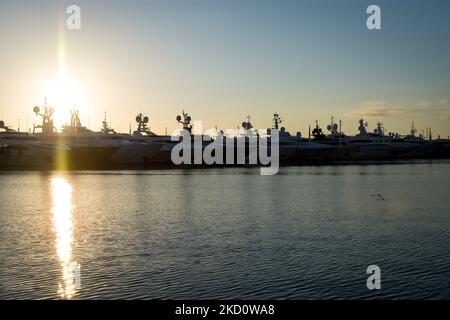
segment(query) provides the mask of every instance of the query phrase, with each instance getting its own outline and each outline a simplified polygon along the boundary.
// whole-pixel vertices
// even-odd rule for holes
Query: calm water
[[[246,299],[413,298],[450,298],[450,162],[354,166],[296,167],[284,168],[278,176],[258,176],[259,171],[252,169],[216,169],[185,171],[34,173],[0,173],[0,298],[70,298],[77,299],[108,298],[142,299],[161,298],[181,299],[226,298]],[[373,293],[366,288],[366,267],[372,264],[380,265],[382,273],[382,289]],[[382,194],[386,201],[379,199],[372,194]]]

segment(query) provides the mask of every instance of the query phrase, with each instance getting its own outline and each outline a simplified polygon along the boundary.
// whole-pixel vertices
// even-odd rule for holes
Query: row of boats
[[[20,132],[5,126],[4,122],[0,120],[0,169],[38,168],[53,169],[79,169],[142,168],[156,166],[172,166],[171,152],[179,140],[167,135],[157,135],[150,130],[148,117],[142,114],[136,116],[137,129],[132,133],[119,133],[110,128],[105,115],[100,132],[92,131],[82,125],[77,111],[71,111],[71,124],[63,126],[60,133],[55,129],[53,119],[54,109],[44,103],[43,107],[34,107],[34,113],[42,119],[42,123],[34,127],[32,132]],[[377,123],[377,128],[372,132],[368,132],[366,123],[361,118],[358,129],[359,133],[353,136],[345,135],[341,129],[341,124],[335,123],[333,118],[327,128],[327,134],[322,130],[317,122],[306,138],[299,133],[292,135],[279,125],[284,121],[275,113],[273,119],[273,126],[266,131],[264,135],[270,142],[272,129],[277,129],[279,133],[279,159],[281,164],[304,164],[346,162],[355,162],[371,160],[383,161],[388,160],[450,158],[450,139],[431,139],[431,129],[427,139],[417,133],[413,123],[409,134],[404,136],[394,133],[386,134],[381,122]],[[203,149],[212,141],[220,141],[223,147],[231,145],[236,149],[240,139],[244,139],[244,145],[247,150],[245,164],[249,163],[249,137],[255,137],[258,149],[261,132],[255,131],[249,117],[242,124],[242,131],[237,136],[229,137],[221,133],[215,137],[202,138],[199,148]],[[191,116],[184,112],[175,119],[191,134],[193,127]]]

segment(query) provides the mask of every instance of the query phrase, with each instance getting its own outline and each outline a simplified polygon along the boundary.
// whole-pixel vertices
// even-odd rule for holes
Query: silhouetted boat
[[[413,123],[409,134],[405,136],[390,132],[385,134],[383,124],[379,122],[373,132],[367,132],[367,124],[363,119],[359,120],[358,134],[351,136],[344,134],[341,129],[341,123],[335,123],[333,117],[327,128],[328,134],[324,133],[317,122],[311,134],[306,139],[298,132],[294,137],[283,127],[279,126],[283,121],[276,112],[273,117],[273,126],[263,134],[254,129],[249,116],[242,124],[242,131],[238,129],[237,136],[226,136],[222,131],[216,130],[218,136],[192,135],[193,126],[191,116],[184,112],[175,119],[182,125],[182,132],[189,134],[190,144],[181,152],[189,152],[191,164],[183,164],[191,167],[195,162],[194,154],[201,155],[201,161],[196,164],[206,164],[203,154],[212,141],[218,149],[208,149],[215,158],[215,151],[222,149],[222,158],[214,165],[260,165],[261,148],[266,147],[267,156],[271,156],[272,136],[273,129],[279,131],[279,159],[281,164],[292,164],[349,161],[410,159],[450,158],[450,139],[432,139],[430,129],[427,140],[418,135]],[[63,126],[61,132],[57,132],[53,123],[53,109],[45,103],[42,107],[35,107],[34,112],[43,119],[41,124],[34,127],[32,133],[19,132],[5,126],[4,122],[0,120],[0,168],[16,168],[77,169],[141,168],[160,164],[172,166],[172,150],[181,140],[183,135],[176,137],[154,134],[149,127],[149,118],[140,113],[136,118],[137,129],[129,134],[118,133],[109,127],[105,117],[100,132],[94,132],[81,125],[78,111],[72,110],[70,124]],[[268,138],[263,146],[261,138]]]

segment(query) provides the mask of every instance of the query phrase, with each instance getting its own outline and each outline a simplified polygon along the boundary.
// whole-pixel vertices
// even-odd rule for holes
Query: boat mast
[[[107,121],[107,113],[105,110],[104,115],[104,119],[102,123],[102,129],[101,131],[105,133],[115,133],[114,129],[111,129]],[[130,130],[131,132],[131,127]]]
[[[411,137],[415,137],[416,132],[417,134],[417,129],[415,127],[415,122],[413,121],[410,129],[410,133]]]
[[[367,121],[366,123],[362,118],[359,121],[359,126],[358,128],[360,137],[361,136],[367,136],[367,133],[366,128],[368,125]]]
[[[178,115],[176,118],[177,122],[183,125],[183,129],[189,131],[187,132],[191,133],[193,125],[190,124],[191,120],[191,116],[189,116],[183,109],[182,111],[182,116]]]
[[[278,113],[275,113],[273,119],[274,130],[275,129],[279,129],[279,124],[282,123],[282,119],[280,117]]]
[[[55,109],[47,105],[47,99],[45,96],[43,107],[42,105],[43,113],[41,113],[41,109],[39,106],[35,106],[33,109],[36,115],[42,117],[42,125],[34,126],[33,131],[34,134],[36,128],[38,128],[42,129],[42,133],[45,134],[52,134],[54,131],[53,116]]]

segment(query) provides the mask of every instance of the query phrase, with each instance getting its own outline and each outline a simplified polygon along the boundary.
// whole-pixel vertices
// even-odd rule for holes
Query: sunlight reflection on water
[[[80,267],[78,263],[74,261],[72,255],[73,233],[72,204],[72,188],[70,184],[66,179],[58,177],[51,178],[52,210],[54,228],[56,239],[56,252],[62,268],[62,282],[59,282],[58,287],[58,293],[60,297],[70,299],[76,294],[76,291],[79,287],[79,271]]]

